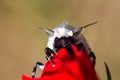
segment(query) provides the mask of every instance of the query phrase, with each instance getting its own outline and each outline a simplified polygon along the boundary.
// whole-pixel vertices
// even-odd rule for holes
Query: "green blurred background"
[[[86,25],[87,24],[96,21],[100,22],[99,23],[88,28],[83,31],[83,33],[87,39],[91,47],[95,53],[97,58],[96,71],[101,80],[107,80],[105,71],[104,62],[105,61],[106,61],[111,71],[112,76],[114,80],[120,80],[120,27],[120,1],[118,0],[0,0],[0,80],[21,80],[21,75],[24,73],[31,76],[31,73],[34,65],[36,61],[40,61],[45,62],[44,48],[46,47],[47,37],[42,31],[35,30],[30,27],[35,26],[40,26],[44,28],[49,28],[53,29],[53,28],[61,23],[65,20],[69,21],[70,24],[76,26]],[[38,72],[38,75],[40,75],[40,72]]]

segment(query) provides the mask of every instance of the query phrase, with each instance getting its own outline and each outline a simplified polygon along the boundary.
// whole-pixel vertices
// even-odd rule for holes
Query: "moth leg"
[[[94,53],[94,52],[91,51],[89,54],[89,56],[94,66],[95,66],[96,62],[96,57]]]
[[[45,47],[46,59],[46,60],[50,60],[52,56],[52,54],[55,54],[54,51],[47,47],[46,49]]]
[[[96,62],[96,57],[94,53],[91,49],[88,50],[90,51],[89,54],[90,60],[91,60],[94,66],[95,66]],[[84,46],[84,44],[82,43],[80,43],[76,45],[79,51],[81,51],[81,50]]]
[[[36,74],[37,68],[38,67],[43,70],[44,66],[44,64],[40,62],[36,62],[36,63],[33,69],[32,74],[32,78],[35,78]]]
[[[80,43],[76,45],[79,51],[83,48],[84,44],[82,43]]]

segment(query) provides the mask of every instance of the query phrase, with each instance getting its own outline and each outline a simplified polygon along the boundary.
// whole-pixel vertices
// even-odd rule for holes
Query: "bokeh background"
[[[52,29],[57,26],[65,20],[69,21],[69,24],[73,25],[78,27],[96,21],[100,22],[99,23],[88,28],[83,31],[83,33],[85,36],[88,42],[95,53],[97,58],[96,71],[101,80],[107,80],[106,75],[104,63],[104,60],[108,65],[110,69],[113,80],[120,80],[120,27],[120,1],[118,0],[0,0],[0,80],[21,80],[21,76],[23,73],[28,75],[31,76],[31,73],[35,62],[40,61],[45,62],[44,48],[46,47],[47,37],[42,31],[40,31],[32,29],[32,26],[40,26],[44,28],[48,28]],[[38,71],[38,75],[39,77],[41,71],[39,69]]]

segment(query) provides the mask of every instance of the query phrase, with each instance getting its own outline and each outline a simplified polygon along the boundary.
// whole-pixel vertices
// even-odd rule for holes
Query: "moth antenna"
[[[40,30],[44,29],[43,28],[36,26],[32,26],[32,29]]]
[[[92,25],[98,23],[97,21],[92,23],[91,23],[81,27],[75,29],[74,31],[75,35],[77,33],[78,34],[82,32],[83,28],[87,28],[87,27]]]
[[[46,29],[36,26],[34,26],[31,28],[38,30],[40,30],[45,31]]]
[[[81,32],[83,29],[84,28],[86,28],[99,22],[96,22],[98,21],[91,23],[84,26],[78,28],[77,31]]]
[[[79,28],[87,28],[87,27],[95,24],[98,23],[97,21],[86,25],[82,27]]]
[[[31,28],[39,30],[41,30],[45,32],[48,36],[50,36],[54,34],[54,31],[50,29],[46,29],[39,27],[35,26]]]

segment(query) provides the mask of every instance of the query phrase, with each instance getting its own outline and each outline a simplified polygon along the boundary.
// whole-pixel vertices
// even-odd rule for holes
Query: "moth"
[[[47,34],[48,38],[47,47],[45,48],[46,58],[48,60],[50,60],[51,59],[53,54],[57,54],[57,52],[60,48],[64,47],[67,48],[71,56],[72,56],[73,52],[71,51],[70,47],[69,47],[71,43],[74,43],[77,47],[80,52],[82,50],[80,49],[84,46],[85,47],[88,54],[92,63],[93,63],[94,66],[96,62],[96,58],[94,53],[91,49],[88,43],[87,42],[87,41],[82,33],[83,29],[87,28],[87,27],[97,23],[98,22],[95,22],[88,24],[84,26],[79,27],[75,27],[71,25],[68,24],[68,22],[64,22],[58,26],[52,30],[53,29],[46,29],[39,27],[35,27],[33,28],[39,29],[43,31]],[[43,64],[38,62],[37,61],[36,66],[37,66],[41,67],[41,65],[43,70]],[[33,69],[33,74],[36,70],[36,69],[34,66],[35,69]]]

